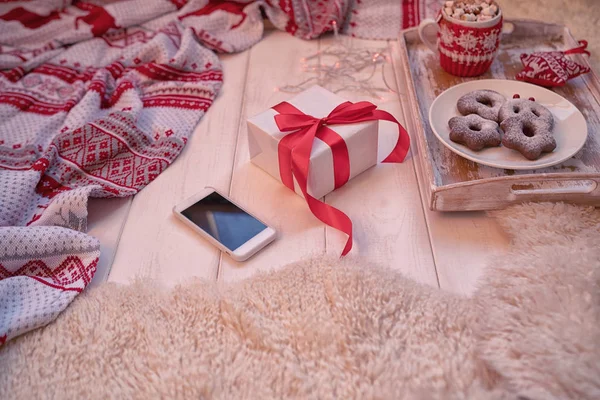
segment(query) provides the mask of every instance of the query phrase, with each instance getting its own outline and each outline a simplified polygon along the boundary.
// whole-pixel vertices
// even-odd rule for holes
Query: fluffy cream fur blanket
[[[314,398],[327,399],[600,399],[600,210],[557,204],[523,205],[495,214],[514,239],[510,253],[492,262],[475,294],[468,299],[415,283],[394,272],[355,260],[314,260],[295,264],[271,274],[258,276],[235,286],[219,287],[199,280],[168,291],[143,280],[127,287],[108,284],[80,296],[54,323],[9,342],[0,351],[0,391],[3,398],[210,398],[229,399]]]

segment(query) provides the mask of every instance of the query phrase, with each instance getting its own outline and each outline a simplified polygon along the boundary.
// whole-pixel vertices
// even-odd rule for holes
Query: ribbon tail
[[[381,110],[374,110],[373,115],[376,119],[389,121],[395,123],[398,127],[398,139],[395,146],[390,153],[382,162],[385,163],[401,163],[405,158],[407,154],[410,147],[410,138],[405,128],[389,113],[385,111]]]
[[[303,192],[306,201],[312,213],[322,222],[348,235],[348,238],[343,250],[341,256],[345,256],[352,248],[353,235],[352,234],[352,222],[348,216],[340,210],[317,199],[308,194],[304,189]]]
[[[349,156],[347,147],[342,139],[336,134],[324,125],[355,123],[367,121],[382,120],[393,122],[398,126],[398,138],[394,147],[383,161],[387,163],[400,163],[406,158],[410,145],[410,138],[404,127],[390,114],[381,110],[375,110],[376,106],[367,102],[362,102],[354,104],[347,102],[338,106],[326,117],[320,120],[304,114],[288,103],[281,103],[274,108],[279,113],[275,118],[280,131],[299,130],[285,137],[280,141],[279,152],[279,163],[281,178],[285,185],[293,189],[293,178],[295,178],[312,213],[322,222],[347,234],[348,238],[341,256],[346,255],[352,248],[352,223],[349,217],[341,211],[319,200],[308,194],[307,190],[310,161],[310,156],[315,137],[319,137],[331,146],[334,159],[335,188],[340,187],[349,179],[349,168],[344,169],[335,168],[340,165],[349,165]]]
[[[579,46],[569,50],[564,51],[563,54],[567,55],[572,54],[585,54],[589,56],[591,55],[589,51],[587,49],[588,43],[586,40],[582,40],[578,42]]]
[[[292,170],[298,184],[312,213],[321,221],[326,224],[347,234],[348,238],[341,256],[345,255],[352,249],[352,223],[349,217],[341,211],[313,197],[307,192],[308,176],[310,161],[310,155],[315,137],[319,126],[315,125],[297,142],[296,146],[292,151]]]

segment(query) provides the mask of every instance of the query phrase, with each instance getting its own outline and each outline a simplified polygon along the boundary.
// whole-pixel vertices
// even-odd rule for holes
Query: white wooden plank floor
[[[374,263],[391,267],[420,282],[436,286],[438,285],[429,239],[422,208],[412,157],[410,153],[402,164],[380,164],[358,176],[345,186],[326,196],[326,201],[347,213],[353,221],[355,241],[353,254],[362,257]],[[367,99],[377,104],[379,108],[389,112],[403,124],[402,110],[395,92],[383,96],[385,100]],[[336,230],[326,226],[327,238],[327,252],[333,255],[339,255],[345,243],[345,236]],[[361,48],[388,48],[388,43],[380,41],[370,41],[353,39],[353,46]],[[387,64],[384,72],[387,80],[391,86],[395,88],[395,79],[391,64]],[[394,137],[397,129],[392,123],[380,123],[380,130],[383,134],[391,132]],[[371,82],[378,87],[385,87],[384,79],[378,69]],[[354,102],[366,99],[362,95],[351,93],[341,93],[344,97]],[[323,46],[330,46],[335,39],[331,36],[320,40]]]
[[[227,193],[229,189],[239,125],[249,52],[222,56],[225,77],[222,92],[196,129],[186,147],[174,163],[155,180],[134,197],[130,211],[125,223],[117,252],[110,272],[109,281],[128,282],[133,278],[140,275],[150,276],[168,284],[176,284],[191,276],[196,276],[207,279],[216,279],[221,256],[218,250],[180,224],[172,214],[173,206],[206,186],[212,186]]]
[[[298,196],[249,162],[246,119],[288,98],[290,95],[274,89],[296,79],[303,79],[299,58],[317,51],[319,45],[318,41],[304,41],[277,31],[266,32],[265,38],[251,49],[246,84],[244,91],[244,103],[238,134],[236,157],[231,185],[230,196],[277,230],[279,239],[245,263],[239,263],[224,255],[222,260],[219,277],[224,281],[231,281],[247,277],[260,270],[272,269],[300,259],[311,253],[323,253],[325,246],[325,232],[323,224],[312,216],[303,199]]]
[[[510,240],[502,231],[494,219],[489,217],[483,212],[459,212],[447,213],[429,210],[425,188],[425,183],[419,182],[419,189],[437,275],[440,287],[446,290],[467,295],[471,294],[475,288],[477,280],[480,276],[487,262],[497,254],[505,251]],[[397,42],[390,42],[390,52],[394,69],[401,65]],[[411,130],[409,122],[405,120],[403,113],[402,120],[410,134]],[[400,102],[407,94],[399,87],[399,94]]]
[[[304,42],[283,32],[267,31],[263,40],[245,53],[222,56],[225,78],[222,92],[199,125],[184,151],[166,171],[131,200],[94,200],[90,202],[90,233],[101,239],[103,250],[97,280],[127,283],[137,276],[150,276],[172,286],[193,276],[227,282],[246,278],[262,270],[270,270],[307,257],[324,253],[339,255],[346,239],[344,235],[326,227],[312,215],[302,199],[249,162],[245,119],[291,96],[275,90],[278,86],[303,80],[299,59],[331,43],[332,38]],[[505,248],[508,242],[493,219],[482,213],[463,213],[445,214],[431,211],[424,205],[417,181],[412,153],[404,163],[380,165],[365,172],[337,191],[326,196],[325,201],[345,211],[353,219],[355,240],[352,257],[359,257],[372,263],[391,267],[421,282],[459,293],[471,293],[487,259]],[[171,212],[173,205],[208,185],[223,191],[278,230],[278,239],[247,262],[238,263],[218,251],[173,218]],[[397,96],[392,94],[382,101],[342,91],[341,95],[352,101],[367,100],[374,102],[404,123],[404,118]],[[356,46],[390,47],[393,56],[393,42],[354,40]],[[393,65],[387,65],[386,81],[394,83]]]

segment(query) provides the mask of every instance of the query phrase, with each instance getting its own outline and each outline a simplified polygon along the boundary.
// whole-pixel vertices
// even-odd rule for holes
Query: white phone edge
[[[228,197],[213,188],[208,188],[197,193],[178,204],[173,207],[173,212],[178,219],[205,239],[223,252],[231,256],[236,261],[245,261],[272,242],[276,237],[276,231],[261,220],[236,203]],[[231,250],[203,230],[182,214],[182,211],[214,192],[217,193],[235,205],[248,214],[255,218],[267,227],[235,250]]]

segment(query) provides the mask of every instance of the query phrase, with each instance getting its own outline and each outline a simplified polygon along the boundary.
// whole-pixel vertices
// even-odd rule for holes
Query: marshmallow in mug
[[[495,17],[498,13],[499,7],[493,0],[453,0],[453,1],[444,1],[444,12],[450,17],[465,21],[488,21]]]

